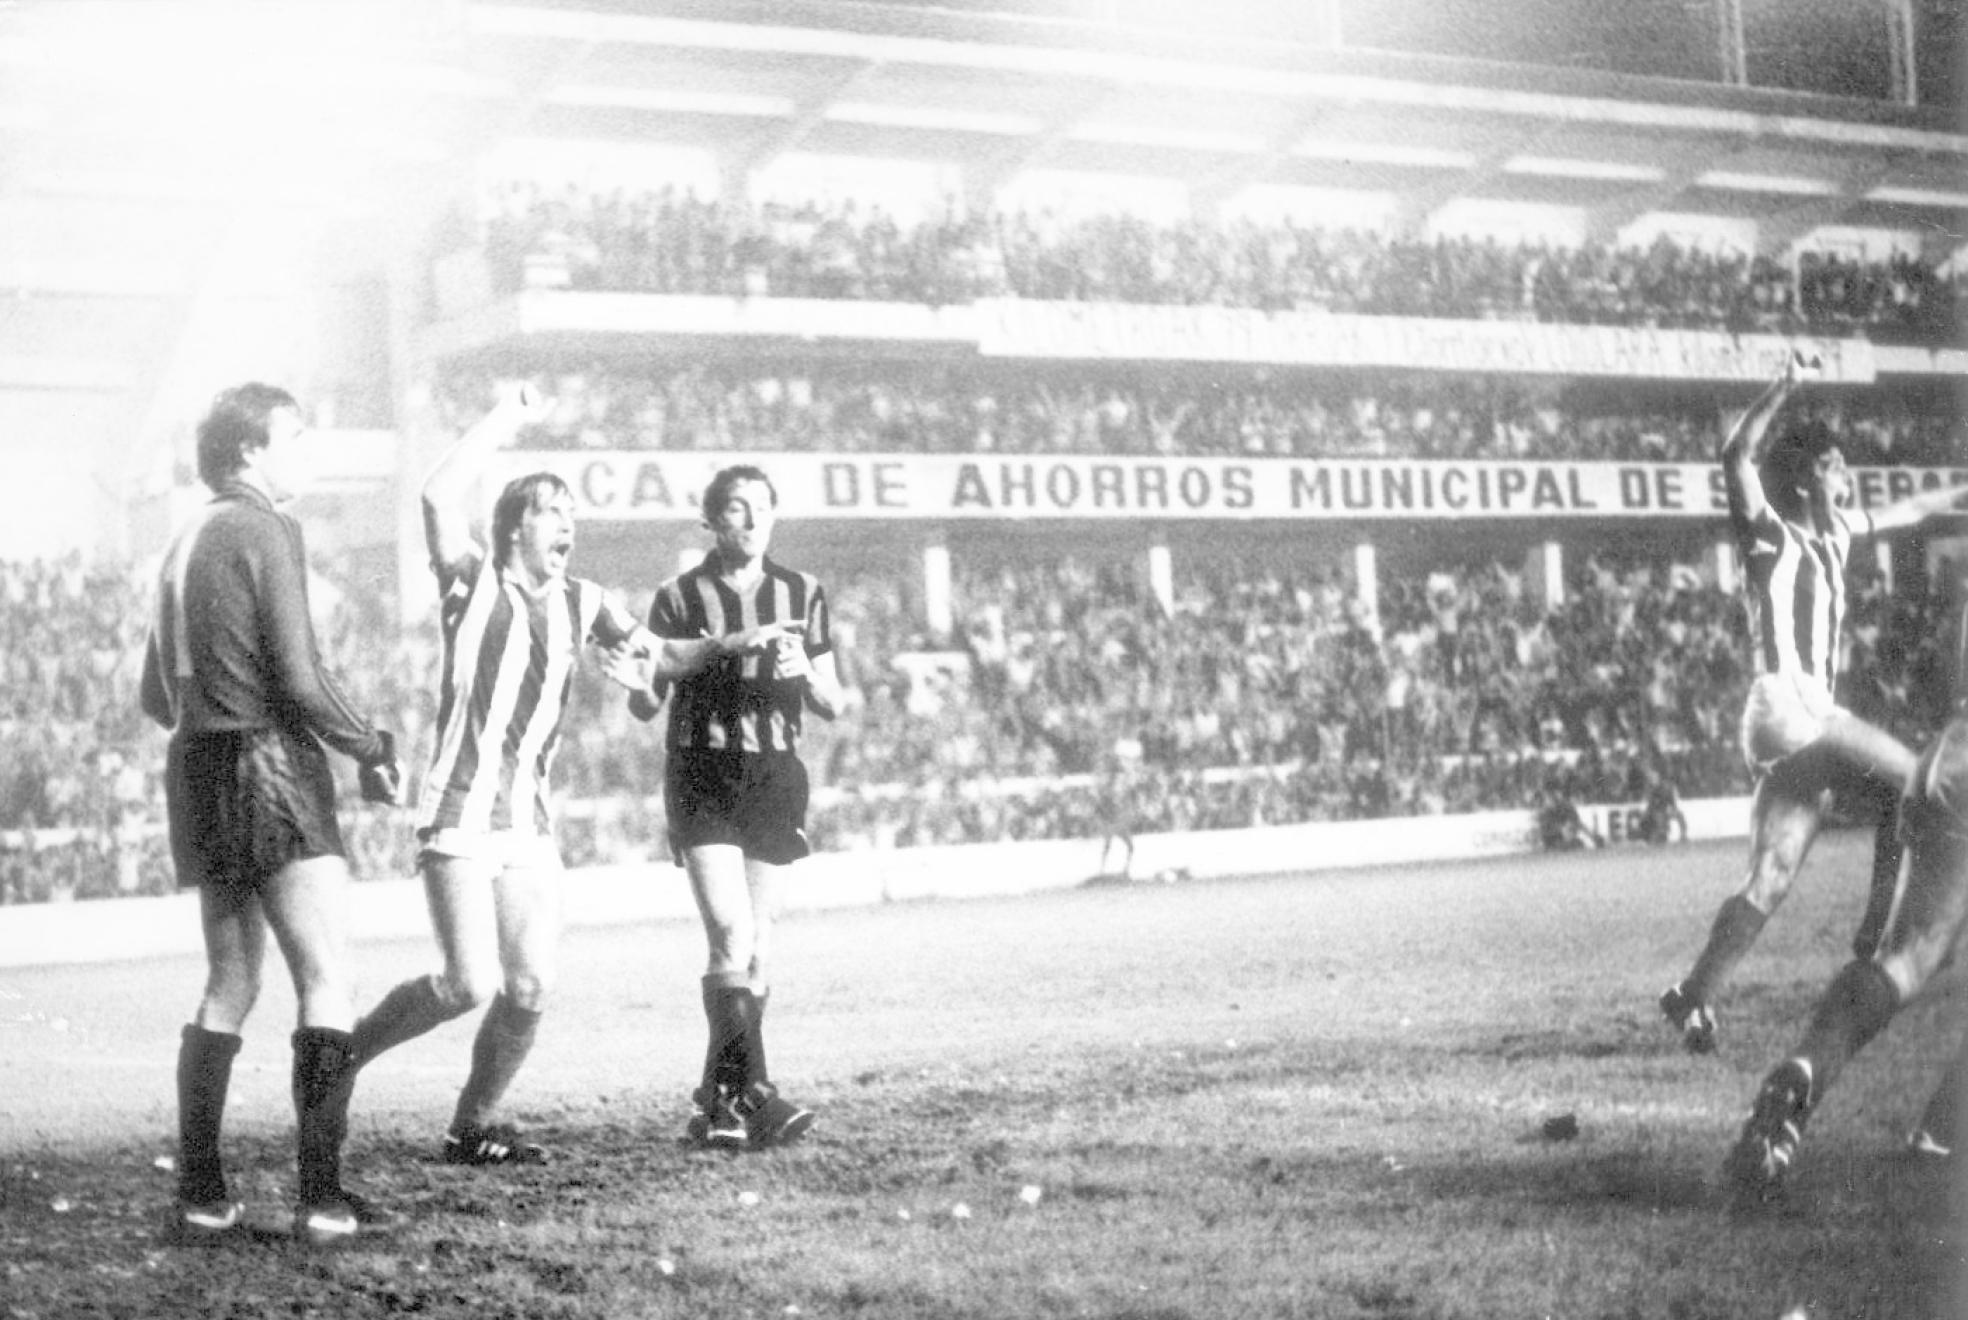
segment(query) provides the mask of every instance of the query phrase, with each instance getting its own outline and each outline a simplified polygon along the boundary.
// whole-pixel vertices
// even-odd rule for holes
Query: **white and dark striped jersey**
[[[677,683],[669,701],[667,744],[669,751],[734,751],[755,754],[797,752],[804,691],[800,683],[773,680],[771,655],[761,653],[720,659]],[[784,567],[766,556],[762,577],[753,589],[741,593],[719,579],[713,556],[661,585],[650,608],[649,628],[658,638],[678,640],[722,636],[779,621],[803,622],[803,646],[810,657],[833,650],[829,609],[825,593],[814,576]]]
[[[604,590],[592,581],[566,576],[534,594],[482,557],[473,556],[440,570],[443,669],[436,749],[421,793],[418,832],[451,829],[549,834],[552,828],[549,776],[567,700],[582,649],[591,640],[606,648],[622,640],[628,632],[603,606]]]
[[[1834,509],[1832,530],[1819,533],[1781,518],[1766,507],[1759,518],[1739,521],[1734,531],[1742,554],[1747,588],[1746,599],[1756,672],[1802,675],[1831,693],[1835,688],[1840,654],[1840,636],[1846,604],[1846,570],[1853,536],[1852,515]]]

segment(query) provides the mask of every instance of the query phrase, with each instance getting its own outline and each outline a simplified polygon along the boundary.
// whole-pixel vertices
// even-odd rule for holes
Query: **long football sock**
[[[1713,922],[1707,942],[1694,967],[1682,983],[1683,991],[1697,1003],[1711,1003],[1715,990],[1722,984],[1755,942],[1769,917],[1739,895],[1733,895],[1722,904]]]
[[[1889,814],[1888,818],[1875,826],[1873,858],[1867,905],[1852,944],[1853,957],[1861,959],[1871,959],[1885,935],[1902,881],[1902,844],[1896,815]]]
[[[1824,1092],[1847,1063],[1889,1023],[1901,1004],[1899,991],[1887,973],[1874,962],[1857,960],[1847,963],[1835,977],[1820,1001],[1797,1054],[1809,1060],[1814,1073],[1813,1102]]]
[[[467,1011],[464,1007],[452,1007],[439,996],[434,976],[425,975],[401,982],[386,993],[371,1011],[358,1020],[352,1032],[354,1053],[360,1067],[389,1049],[423,1034]]]
[[[474,1038],[471,1069],[454,1112],[453,1131],[483,1125],[495,1110],[532,1050],[542,1013],[537,1009],[520,1008],[502,991],[495,995]]]
[[[705,1085],[735,1092],[743,1089],[749,1079],[748,1038],[752,1014],[750,989],[741,981],[734,982],[728,974],[710,973],[702,979],[702,993],[708,1031],[704,1078]]]
[[[745,1080],[747,1087],[753,1084],[767,1085],[769,1080],[763,1036],[763,1019],[770,990],[762,987],[747,987],[746,993]]]
[[[292,1088],[298,1123],[299,1194],[303,1205],[323,1204],[341,1196],[341,1155],[347,1127],[347,1117],[357,1070],[350,1033],[327,1028],[301,1027],[291,1035],[294,1054]]]
[[[182,1028],[176,1075],[179,1115],[178,1197],[187,1204],[207,1204],[230,1200],[219,1145],[232,1065],[243,1043],[240,1035],[210,1031],[189,1023]]]

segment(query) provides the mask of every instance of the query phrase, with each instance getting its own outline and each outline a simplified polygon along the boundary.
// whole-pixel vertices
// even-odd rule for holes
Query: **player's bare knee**
[[[449,968],[430,979],[436,999],[445,1011],[455,1016],[471,1011],[488,1003],[500,987],[501,979],[494,968],[463,965]]]
[[[1927,983],[1942,960],[1944,949],[1930,946],[1932,942],[1915,941],[1883,953],[1876,957],[1876,962],[1894,986],[1901,1004],[1909,1003]]]
[[[506,979],[503,988],[506,998],[514,1007],[531,1012],[542,1011],[551,996],[552,987],[551,978],[539,973],[528,973],[510,976]]]
[[[753,932],[750,928],[741,929],[735,926],[711,926],[706,929],[710,971],[742,971],[754,958],[756,946]]]
[[[1742,900],[1766,916],[1774,912],[1787,895],[1794,882],[1799,869],[1798,861],[1772,851],[1758,858],[1740,895]]]

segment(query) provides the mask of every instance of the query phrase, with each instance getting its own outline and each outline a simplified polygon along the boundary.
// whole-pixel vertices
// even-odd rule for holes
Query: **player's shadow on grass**
[[[1609,1210],[1675,1212],[1722,1205],[1712,1172],[1642,1152],[1613,1152],[1588,1155],[1577,1151],[1574,1157],[1533,1162],[1520,1160],[1469,1161],[1435,1166],[1417,1164],[1412,1171],[1422,1191],[1435,1198],[1493,1205],[1515,1203],[1530,1208],[1601,1206]]]

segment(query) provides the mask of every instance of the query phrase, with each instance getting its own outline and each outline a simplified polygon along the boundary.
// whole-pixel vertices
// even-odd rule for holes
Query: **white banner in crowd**
[[[1793,347],[1820,353],[1827,381],[1869,383],[1877,376],[1871,344],[1863,339],[1796,339],[1773,335],[1504,321],[1479,321],[1265,311],[1220,307],[1176,307],[989,299],[976,303],[978,349],[987,356],[1084,360],[1266,363],[1691,380],[1767,381],[1777,375]]]
[[[1036,456],[872,455],[712,452],[548,451],[505,454],[509,472],[547,467],[569,482],[584,518],[699,521],[701,492],[718,469],[732,464],[753,464],[770,475],[788,517],[865,520],[1084,519],[1306,520],[1508,518],[1716,518],[1726,512],[1720,470],[1713,464]],[[1968,484],[1968,468],[1895,468],[1856,468],[1859,503],[1874,508],[1935,486]]]

